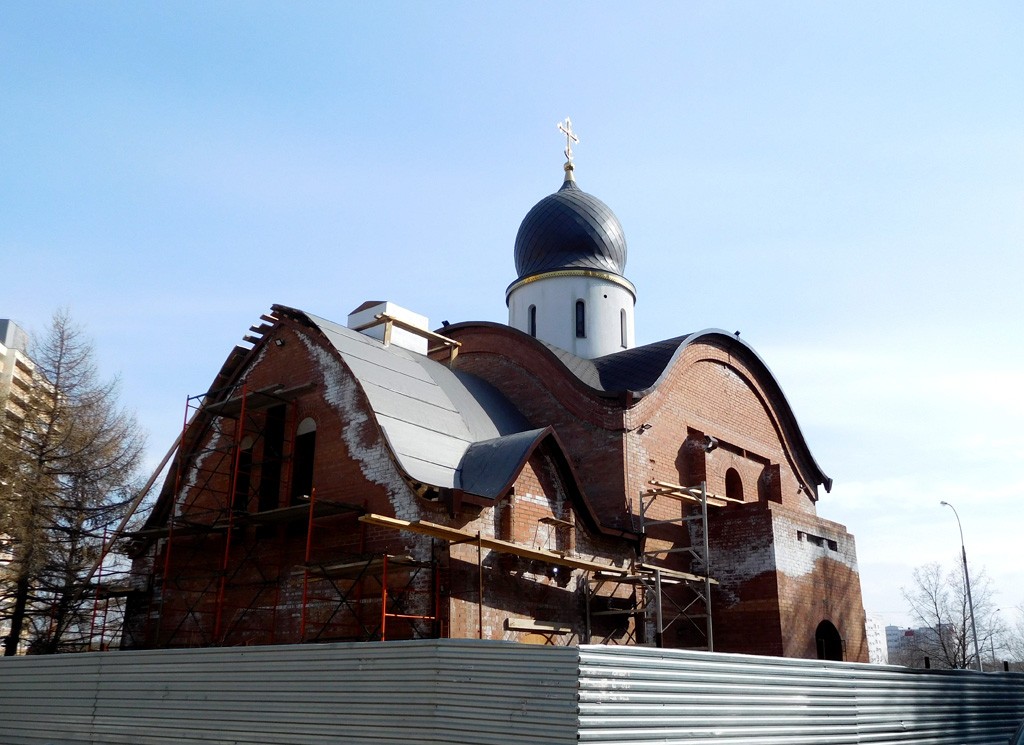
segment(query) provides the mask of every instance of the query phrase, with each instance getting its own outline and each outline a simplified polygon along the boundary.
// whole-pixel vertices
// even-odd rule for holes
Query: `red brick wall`
[[[757,503],[715,512],[709,522],[709,539],[712,546],[711,573],[720,583],[713,596],[716,650],[813,658],[818,657],[814,633],[822,620],[834,623],[845,643],[847,661],[867,661],[863,610],[853,537],[839,524],[769,503]],[[699,532],[695,531],[694,540],[700,540]]]
[[[725,495],[730,471],[742,482],[743,504],[711,510],[711,574],[720,581],[713,600],[717,650],[814,657],[814,629],[823,619],[834,623],[846,641],[849,660],[866,656],[860,595],[852,537],[840,526],[817,519],[809,475],[813,466],[758,373],[719,344],[692,343],[654,391],[637,402],[600,395],[582,385],[552,354],[524,336],[498,327],[464,327],[456,333],[464,344],[456,366],[485,378],[512,400],[535,426],[554,426],[592,506],[605,528],[636,531],[641,498],[653,479],[690,486],[706,479],[710,492]],[[572,476],[547,444],[535,451],[509,494],[493,505],[465,506],[453,516],[444,504],[419,497],[400,474],[356,380],[319,338],[285,318],[273,333],[284,345],[267,344],[254,353],[243,374],[250,391],[277,384],[287,388],[313,383],[287,409],[282,506],[287,504],[290,449],[296,424],[310,416],[317,424],[314,482],[317,501],[355,504],[369,511],[410,520],[425,519],[535,547],[627,567],[637,558],[631,542],[589,530],[573,499]],[[223,642],[234,644],[373,637],[382,620],[380,570],[305,573],[305,524],[242,527],[232,532],[228,581],[221,598],[215,578],[224,554],[224,532],[174,541],[161,615],[151,613],[163,644],[210,644],[219,607]],[[387,619],[387,639],[436,634],[564,644],[585,640],[585,591],[588,574],[477,548],[472,542],[450,546],[419,535],[364,525],[349,515],[316,520],[310,559],[314,567],[359,562],[383,554],[407,556],[425,568],[397,569],[387,580],[394,607],[407,615],[436,616],[436,620]],[[192,519],[206,519],[229,506],[230,458],[208,457],[211,489],[192,489],[183,501]],[[692,524],[651,527],[644,543],[648,552],[701,544],[702,535]],[[644,635],[628,616],[594,623],[595,641],[635,641]],[[691,507],[661,497],[646,503],[648,519],[680,518]],[[608,582],[598,592],[611,603],[629,604],[636,588]],[[662,553],[663,566],[700,571],[684,553]],[[514,628],[533,621],[565,625],[568,633],[552,634]],[[221,433],[207,432],[206,444],[228,444],[239,434],[226,422]],[[679,626],[664,638],[669,647],[696,643]],[[551,517],[573,522],[571,529],[541,522]],[[709,434],[720,441],[709,453],[701,445]],[[260,413],[245,431],[258,436]],[[262,458],[262,444],[257,436],[253,459]],[[151,563],[162,573],[162,552]]]
[[[629,529],[631,525],[622,517],[627,507],[624,484],[623,435],[622,413],[618,408],[583,392],[554,367],[547,371],[546,359],[538,359],[539,371],[520,364],[503,355],[488,352],[484,353],[460,354],[457,363],[458,368],[477,375],[494,385],[513,402],[535,427],[553,426],[568,451],[567,455],[584,483],[588,497],[610,526]]]
[[[342,614],[336,612],[339,594],[353,590],[353,580],[304,572],[306,521],[264,526],[246,524],[243,517],[234,519],[238,529],[191,537],[181,534],[172,537],[162,610],[151,617],[147,634],[150,642],[173,646],[216,642],[218,605],[222,641],[235,644],[301,641],[303,584],[307,593],[305,637],[358,638],[379,625],[381,592],[376,570],[365,572]],[[372,415],[357,386],[342,364],[310,334],[295,330],[286,318],[273,334],[283,345],[265,344],[241,373],[249,393],[277,384],[286,389],[313,383],[287,406],[279,507],[288,506],[291,449],[297,424],[308,416],[317,423],[313,481],[316,501],[356,505],[370,512],[410,519],[433,518],[444,513],[442,507],[417,497],[397,470]],[[429,538],[366,525],[350,516],[318,518],[313,525],[312,565],[324,565],[386,554],[407,555],[427,563],[432,558]],[[228,519],[233,450],[238,423],[221,418],[220,434],[209,429],[199,446],[202,468],[190,471],[180,508],[191,522],[210,523]],[[434,600],[422,592],[425,579],[399,570],[391,583],[394,591],[418,590],[419,597],[407,592],[409,608],[427,614]],[[250,408],[240,435],[253,437],[253,487],[261,477],[263,411]],[[389,633],[392,638],[413,635],[408,623],[395,621]],[[162,575],[168,542],[163,541],[153,566]],[[226,554],[230,570],[222,591],[217,576]],[[248,500],[249,511],[256,510],[256,497]]]
[[[500,552],[484,551],[479,556],[476,544],[470,543],[451,546],[453,592],[449,602],[450,636],[474,638],[481,634],[486,638],[533,643],[562,645],[585,642],[584,586],[588,578],[585,572]],[[507,540],[529,548],[553,551],[596,562],[622,565],[632,553],[625,542],[594,536],[579,519],[569,497],[567,478],[550,454],[543,449],[535,452],[519,475],[510,494],[494,506],[481,508],[474,519],[461,525],[461,529]],[[553,633],[526,628],[531,622],[552,623],[564,628],[565,632]],[[478,606],[481,559],[483,583],[483,608]],[[571,523],[572,527],[544,522],[548,517]]]
[[[779,590],[783,624],[784,655],[796,657],[816,657],[817,651],[814,641],[816,628],[823,621],[829,621],[835,626],[844,642],[844,660],[868,662],[868,655],[865,629],[865,615],[862,604],[854,538],[839,524],[772,506],[779,571]]]
[[[734,468],[742,480],[744,501],[775,498],[791,508],[814,513],[807,466],[787,435],[764,388],[758,382],[755,374],[723,349],[708,344],[694,344],[686,348],[681,358],[655,391],[640,401],[629,413],[627,424],[632,425],[627,447],[631,489],[638,492],[650,478],[687,485],[695,485],[704,477],[711,493],[726,495],[726,471]],[[705,434],[717,438],[720,446],[706,454],[700,446]],[[640,435],[634,433],[643,423],[652,425]]]
[[[540,346],[520,335],[484,326],[459,326],[453,334],[464,344],[457,365],[488,380],[518,405],[535,426],[553,424],[567,447],[586,490],[606,524],[622,527],[635,524],[642,494],[653,480],[692,486],[706,479],[709,493],[727,495],[727,474],[732,470],[742,486],[742,504],[710,510],[711,574],[720,580],[713,605],[718,650],[815,657],[814,630],[821,620],[832,620],[847,641],[848,659],[862,658],[863,614],[852,539],[841,526],[831,524],[832,535],[849,550],[841,561],[827,557],[797,572],[785,562],[798,555],[795,529],[777,537],[776,513],[804,520],[808,533],[827,532],[816,516],[817,471],[776,388],[763,380],[763,367],[748,354],[711,341],[690,344],[653,391],[637,402],[605,398],[587,389]],[[664,550],[701,542],[700,534],[672,524],[648,528],[644,548],[668,568],[699,570],[686,555]],[[689,507],[670,499],[645,500],[648,520],[680,518]],[[666,634],[666,644],[694,645],[692,635],[675,636]],[[702,446],[706,434],[718,439],[718,447],[707,453]]]

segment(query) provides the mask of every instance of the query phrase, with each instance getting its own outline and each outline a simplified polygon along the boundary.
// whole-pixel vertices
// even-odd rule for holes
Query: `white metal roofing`
[[[473,375],[452,369],[425,356],[394,345],[388,345],[334,322],[308,314],[303,314],[319,328],[358,381],[400,466],[411,479],[428,485],[462,489],[461,469],[471,445],[487,441],[492,446],[486,449],[492,477],[483,481],[476,476],[467,490],[483,496],[498,496],[486,491],[489,486],[507,482],[510,470],[520,463],[524,451],[522,437],[505,438],[529,430],[530,426],[514,406],[489,384]]]

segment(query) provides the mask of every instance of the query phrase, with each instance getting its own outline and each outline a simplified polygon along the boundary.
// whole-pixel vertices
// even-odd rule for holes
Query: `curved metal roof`
[[[561,188],[536,204],[523,219],[515,240],[515,264],[519,278],[556,270],[577,268],[598,270],[622,275],[625,269],[627,253],[625,236],[621,225],[612,210],[599,199],[579,189],[572,177],[572,172],[568,172]]]
[[[653,389],[670,368],[673,360],[679,351],[693,335],[685,335],[591,359],[581,358],[556,346],[541,341],[582,383],[599,392],[618,394],[627,390],[641,396]]]
[[[489,384],[475,376],[449,368],[427,357],[394,345],[386,346],[375,339],[336,323],[292,309],[275,306],[275,310],[304,316],[320,330],[357,380],[400,467],[414,481],[444,488],[462,488],[459,468],[471,445],[478,442],[498,439],[530,429],[530,425],[514,406]],[[509,481],[508,474],[496,474],[495,481]],[[510,458],[499,461],[509,467]]]
[[[778,410],[781,417],[787,421],[796,441],[804,450],[826,491],[831,491],[832,479],[826,475],[813,457],[786,396],[775,376],[764,361],[749,344],[724,330],[708,329],[652,343],[592,359],[578,357],[570,352],[502,324],[487,322],[468,322],[449,326],[448,333],[458,339],[460,326],[478,326],[497,329],[514,335],[525,343],[539,346],[556,359],[583,387],[602,397],[617,398],[628,392],[636,400],[652,393],[669,374],[687,347],[701,342],[723,344],[734,354],[742,356],[758,375],[762,383],[772,392],[781,404]]]
[[[460,476],[461,488],[466,492],[490,498],[498,498],[511,486],[522,465],[544,437],[549,436],[553,429],[547,427],[508,435],[471,444],[467,450],[460,464]]]
[[[761,373],[760,378],[763,384],[773,390],[782,404],[781,415],[790,420],[795,435],[804,448],[826,491],[831,491],[832,479],[825,474],[812,455],[786,396],[772,371],[751,346],[734,335],[719,329],[706,329],[701,331],[618,352],[594,359],[584,359],[544,342],[540,342],[553,352],[573,375],[590,388],[603,393],[618,394],[628,390],[638,398],[651,393],[669,373],[685,349],[694,343],[713,341],[743,354],[751,365]]]

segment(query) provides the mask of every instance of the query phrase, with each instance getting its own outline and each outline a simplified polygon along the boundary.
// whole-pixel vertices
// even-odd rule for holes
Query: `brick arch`
[[[680,479],[680,471],[666,466],[684,459],[679,450],[695,417],[693,407],[723,394],[706,391],[683,397],[678,392],[688,375],[699,375],[699,366],[706,365],[725,380],[725,388],[749,403],[763,433],[753,451],[763,450],[763,442],[777,443],[777,451],[758,473],[744,473],[744,482],[777,496],[786,476],[785,490],[803,501],[803,509],[813,509],[819,483],[830,489],[831,483],[812,456],[784,394],[768,367],[748,345],[726,332],[710,330],[666,340],[594,360],[583,360],[539,342],[525,333],[497,323],[473,322],[450,325],[445,332],[463,344],[455,366],[485,379],[501,391],[537,427],[552,426],[569,446],[569,454],[602,518],[618,528],[625,524],[626,501],[644,489],[650,476],[672,480]],[[713,433],[710,415],[696,427]]]
[[[830,489],[831,481],[818,467],[796,423],[795,417],[775,378],[759,358],[729,344],[731,337],[724,343],[711,338],[692,341],[680,349],[653,389],[639,403],[631,414],[634,421],[653,422],[666,419],[676,420],[681,428],[692,428],[720,437],[768,458],[775,463],[785,464],[794,475],[793,490],[803,485],[812,501],[816,501],[818,483]],[[764,452],[765,443],[777,443],[777,453]],[[679,432],[675,444],[678,449],[685,441],[685,432]],[[744,476],[744,484],[757,481]],[[724,477],[720,488],[724,491]]]
[[[828,620],[822,620],[818,625],[815,632],[815,642],[818,659],[837,661],[842,661],[845,657],[842,638],[839,631],[833,623]]]

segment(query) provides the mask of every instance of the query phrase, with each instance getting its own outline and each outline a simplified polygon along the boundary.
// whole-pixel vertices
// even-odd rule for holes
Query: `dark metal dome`
[[[531,209],[522,222],[516,237],[514,257],[518,278],[561,269],[592,269],[623,275],[627,253],[625,236],[620,223],[610,208],[597,198],[579,189],[574,180],[570,165],[567,169],[565,181],[559,191],[544,198]]]

